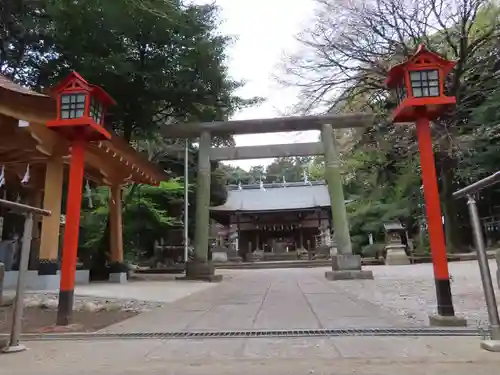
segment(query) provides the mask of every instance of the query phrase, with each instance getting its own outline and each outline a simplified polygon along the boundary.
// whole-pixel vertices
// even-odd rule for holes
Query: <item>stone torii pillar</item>
[[[211,134],[207,131],[202,131],[200,135],[199,144],[197,185],[196,204],[196,217],[194,247],[194,260],[187,262],[186,267],[186,279],[193,279],[209,281],[218,281],[222,280],[222,275],[214,275],[214,267],[208,260],[209,237],[210,231],[210,196],[211,174],[210,156],[211,144]]]
[[[331,211],[336,238],[338,253],[332,257],[332,271],[327,271],[325,277],[329,280],[362,279],[373,279],[373,275],[372,271],[361,270],[361,256],[352,254],[352,247],[345,203],[339,157],[333,127],[329,124],[323,124],[321,132],[321,136],[323,144],[325,157],[325,177],[328,187],[331,205]]]

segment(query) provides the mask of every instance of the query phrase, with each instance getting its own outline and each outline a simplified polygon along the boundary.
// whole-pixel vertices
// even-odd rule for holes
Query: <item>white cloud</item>
[[[266,98],[265,102],[259,106],[245,109],[236,114],[232,119],[253,119],[278,117],[290,110],[297,100],[297,88],[283,88],[272,78],[279,73],[279,65],[282,61],[283,54],[293,54],[299,47],[295,37],[307,24],[312,18],[315,4],[315,0],[216,0],[215,2],[221,9],[222,24],[219,29],[223,34],[233,36],[237,39],[228,51],[228,63],[230,75],[235,79],[246,81],[245,86],[239,90],[238,94],[244,97],[260,96]],[[247,135],[234,137],[238,146],[302,142],[314,141],[318,139],[318,131],[297,133],[279,133]],[[235,161],[229,163],[246,168],[256,164],[268,164],[272,160],[264,159]],[[200,4],[212,2],[208,0],[195,0],[194,2]]]

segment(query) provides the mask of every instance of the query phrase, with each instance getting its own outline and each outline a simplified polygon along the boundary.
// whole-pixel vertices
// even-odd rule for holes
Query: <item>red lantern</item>
[[[424,112],[427,119],[432,120],[438,117],[448,107],[456,103],[455,97],[449,97],[444,94],[444,80],[456,63],[445,59],[441,56],[426,49],[425,44],[420,44],[416,50],[415,54],[402,63],[398,64],[391,68],[385,83],[387,87],[396,91],[398,102],[398,107],[394,110],[392,118],[394,122],[412,122],[421,117]]]
[[[434,323],[447,324],[451,321],[456,325],[466,323],[455,317],[455,313],[452,298],[445,241],[433,150],[430,121],[435,119],[445,110],[456,103],[455,97],[449,97],[444,94],[444,79],[456,63],[447,60],[435,53],[428,51],[422,43],[414,55],[404,62],[393,67],[390,71],[385,83],[390,89],[396,89],[398,96],[398,106],[394,111],[392,117],[394,122],[415,122],[418,142],[426,211],[437,298],[437,317],[431,319]]]
[[[50,91],[57,101],[57,119],[47,122],[47,127],[57,132],[70,141],[71,145],[71,160],[70,164],[64,237],[61,266],[61,275],[57,321],[57,325],[68,325],[71,319],[75,281],[81,208],[82,191],[85,163],[85,153],[89,142],[111,139],[111,135],[104,127],[104,115],[107,107],[116,103],[102,88],[90,84],[77,73],[73,72]]]
[[[78,139],[88,141],[109,140],[111,137],[110,133],[104,128],[104,117],[107,107],[116,103],[111,96],[98,86],[90,84],[76,72],[73,72],[56,86],[51,89],[51,94],[57,99],[57,119],[46,122],[48,127],[58,132],[66,138],[70,140]]]

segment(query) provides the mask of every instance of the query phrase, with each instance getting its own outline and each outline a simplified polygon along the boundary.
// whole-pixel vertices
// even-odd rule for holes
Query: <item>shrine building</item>
[[[321,238],[329,237],[332,232],[332,221],[329,195],[327,186],[324,181],[314,181],[312,182],[301,182],[243,185],[228,185],[228,196],[226,201],[223,205],[211,207],[211,216],[213,220],[229,228],[227,235],[231,247],[241,254],[258,251],[268,255],[270,259],[274,258],[271,254],[295,253],[301,250],[312,250],[320,244],[325,242]]]

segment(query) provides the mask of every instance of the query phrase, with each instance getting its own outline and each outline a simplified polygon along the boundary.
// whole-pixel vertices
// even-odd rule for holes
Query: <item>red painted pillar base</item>
[[[424,116],[416,120],[416,125],[422,173],[422,177],[430,243],[434,272],[437,300],[437,309],[438,315],[445,316],[454,316],[455,314],[452,299],[444,234],[435,165],[430,125],[429,120]]]
[[[61,276],[58,308],[56,325],[70,325],[73,308],[73,302],[77,257],[82,195],[82,190],[84,171],[86,142],[82,140],[76,140],[72,142],[71,155],[71,161],[69,175],[69,182],[66,209],[66,220],[62,255]]]

